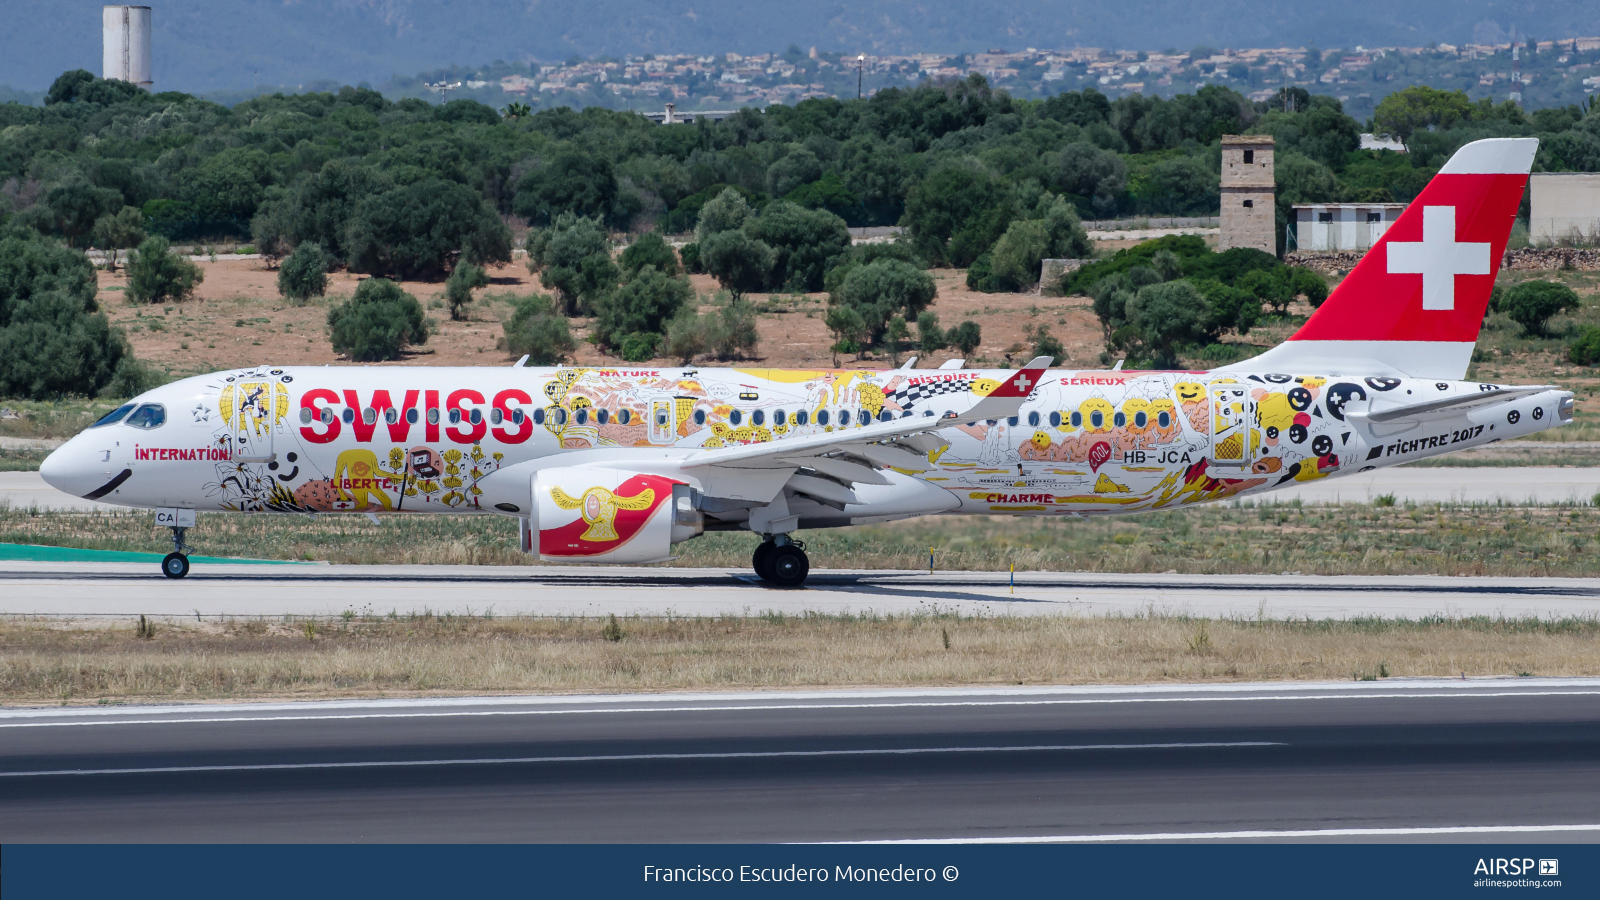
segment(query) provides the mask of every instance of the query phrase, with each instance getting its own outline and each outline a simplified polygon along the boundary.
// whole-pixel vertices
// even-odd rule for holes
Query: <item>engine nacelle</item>
[[[703,517],[692,505],[692,492],[688,484],[666,476],[606,468],[572,467],[540,470],[533,478],[533,518],[528,523],[524,549],[537,552],[542,560],[588,563],[633,564],[656,562],[669,558],[671,545],[698,535],[703,529]]]

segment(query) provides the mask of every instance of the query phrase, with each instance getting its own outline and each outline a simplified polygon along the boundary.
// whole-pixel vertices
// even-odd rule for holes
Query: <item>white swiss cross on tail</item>
[[[1453,310],[1455,306],[1455,275],[1490,275],[1491,245],[1485,242],[1457,242],[1456,206],[1425,206],[1423,210],[1423,239],[1419,242],[1388,242],[1387,247],[1388,272],[1392,274],[1421,274],[1423,278],[1422,310]]]

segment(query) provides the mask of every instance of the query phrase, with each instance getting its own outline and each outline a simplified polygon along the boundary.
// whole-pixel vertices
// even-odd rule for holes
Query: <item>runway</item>
[[[1359,683],[960,689],[435,699],[0,711],[0,842],[400,842],[617,842],[1281,840],[1596,842],[1600,834],[1600,679],[1523,679]]]
[[[977,615],[1178,615],[1324,619],[1361,617],[1416,618],[1427,616],[1582,617],[1600,614],[1600,579],[1412,576],[1190,575],[1062,573],[1018,573],[1013,588],[1006,572],[951,572],[814,570],[804,590],[774,590],[743,570],[668,568],[269,565],[198,563],[181,582],[164,578],[154,563],[8,562],[0,574],[0,614],[69,617],[244,617],[412,614],[594,616],[610,614],[707,616],[813,612],[903,614],[938,611]]]
[[[1376,496],[1393,493],[1399,502],[1436,503],[1538,503],[1587,502],[1600,490],[1600,467],[1558,467],[1522,466],[1483,468],[1390,468],[1294,485],[1257,497],[1268,502],[1299,500],[1306,503],[1366,503]],[[0,504],[9,504],[13,509],[70,510],[108,510],[125,508],[80,498],[50,488],[36,472],[0,472]],[[1526,448],[1559,448],[1564,445],[1544,443]]]

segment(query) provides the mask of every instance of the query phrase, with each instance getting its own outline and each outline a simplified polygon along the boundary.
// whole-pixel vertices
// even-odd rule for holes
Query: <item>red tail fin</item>
[[[1536,138],[1485,139],[1462,146],[1300,330],[1284,344],[1257,358],[1229,367],[1242,369],[1283,368],[1292,359],[1294,370],[1335,374],[1396,374],[1452,380],[1464,377],[1538,144]]]

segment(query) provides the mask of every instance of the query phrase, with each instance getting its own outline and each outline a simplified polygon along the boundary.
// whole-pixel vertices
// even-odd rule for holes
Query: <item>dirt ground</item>
[[[331,273],[328,296],[301,307],[291,306],[276,293],[276,273],[259,260],[199,261],[205,277],[192,300],[153,306],[125,301],[126,271],[99,272],[100,302],[113,321],[127,330],[137,356],[178,375],[268,363],[288,365],[339,364],[343,361],[328,344],[326,310],[349,296],[363,277],[345,272]],[[939,292],[932,308],[947,328],[969,318],[982,325],[983,341],[975,356],[988,363],[1023,362],[1030,356],[1026,328],[1043,323],[1067,347],[1068,357],[1057,365],[1096,366],[1102,346],[1099,327],[1084,298],[1045,297],[1034,294],[983,294],[967,290],[963,270],[933,270]],[[478,292],[467,321],[451,322],[443,302],[444,282],[403,282],[401,287],[422,302],[437,329],[427,342],[397,362],[402,365],[505,365],[515,361],[511,354],[495,348],[513,308],[507,297],[545,291],[520,259],[510,265],[491,268],[492,286]],[[831,339],[823,322],[827,295],[749,295],[759,311],[760,342],[754,362],[771,367],[812,367],[832,365]],[[578,346],[574,362],[587,365],[616,364],[587,341],[591,320],[578,318],[571,323]],[[707,275],[690,276],[694,290],[706,301],[717,291],[717,283]],[[892,362],[886,357],[858,361],[844,356],[839,361],[844,367],[889,368]],[[949,350],[918,361],[918,368],[932,367],[956,354]]]

